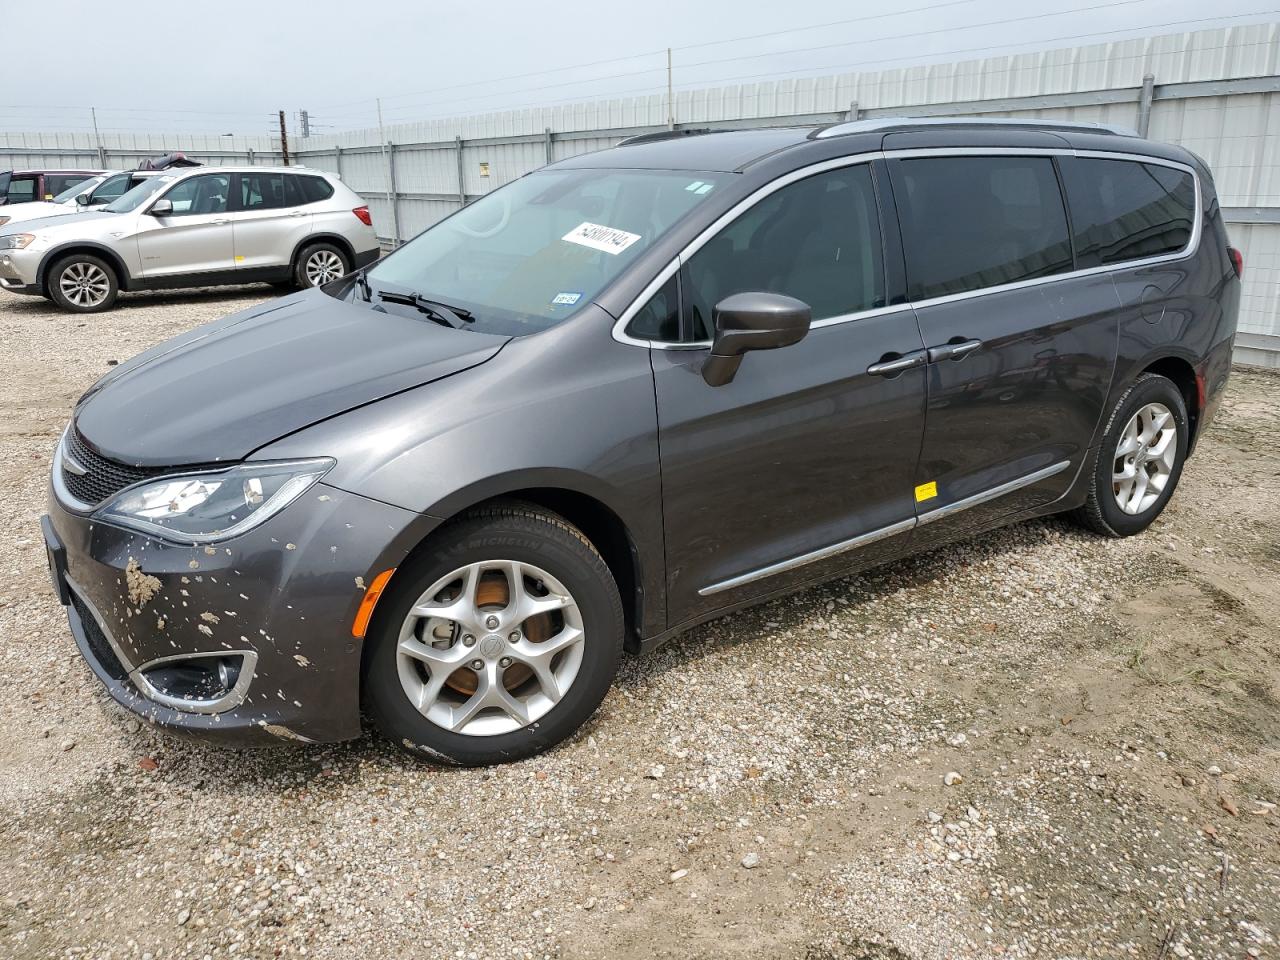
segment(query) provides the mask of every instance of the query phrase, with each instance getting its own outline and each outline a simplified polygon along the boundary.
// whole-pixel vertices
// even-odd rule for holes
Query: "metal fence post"
[[[398,211],[399,194],[396,182],[395,155],[397,146],[389,140],[388,145],[388,162],[389,184],[388,196],[390,203],[390,210],[392,222],[393,238],[393,247],[397,247],[401,244],[401,240]]]
[[[461,136],[456,136],[455,141],[457,172],[458,200],[460,206],[466,206],[465,178],[464,171],[463,152],[464,142]]]
[[[1144,138],[1148,135],[1154,92],[1154,75],[1148,72],[1143,78],[1137,117],[1137,129],[1139,136]]]
[[[544,131],[545,159],[547,164],[551,164],[554,160],[553,141],[551,128],[547,127]]]
[[[857,99],[850,102],[847,119],[850,121],[855,121],[859,119],[859,115],[860,111]]]
[[[335,145],[334,151],[335,159],[335,171],[340,181],[342,178],[342,146]]]
[[[247,150],[247,161],[248,165],[255,165],[255,150],[250,146]]]

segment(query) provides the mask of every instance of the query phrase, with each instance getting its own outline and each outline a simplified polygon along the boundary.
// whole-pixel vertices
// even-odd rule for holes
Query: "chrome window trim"
[[[1071,464],[1067,459],[941,507],[825,547],[759,568],[698,589],[699,596],[708,596],[781,573],[861,547],[977,506],[1054,476],[1068,469]]]
[[[826,160],[793,171],[766,184],[736,204],[705,229],[674,258],[628,307],[612,327],[612,338],[620,343],[653,349],[676,350],[696,350],[710,347],[711,340],[683,342],[650,340],[629,336],[625,331],[627,325],[664,283],[707,242],[742,213],[777,190],[813,175],[879,159],[895,159],[952,156],[1055,156],[1123,160],[1170,167],[1188,173],[1193,179],[1195,207],[1191,237],[1183,250],[1146,258],[1090,267],[923,300],[908,302],[824,319],[811,325],[813,329],[856,321],[867,317],[926,307],[1071,279],[1176,261],[1194,256],[1198,251],[1203,230],[1204,201],[1198,172],[1191,165],[1169,159],[1121,151],[1028,147],[938,147],[871,152]]]

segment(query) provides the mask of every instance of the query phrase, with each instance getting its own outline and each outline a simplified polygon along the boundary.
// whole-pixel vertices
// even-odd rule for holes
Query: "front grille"
[[[79,617],[87,644],[104,672],[117,681],[127,681],[127,670],[116,655],[93,614],[87,605],[73,589],[71,595],[72,602]]]
[[[67,490],[82,504],[96,505],[128,486],[164,472],[164,468],[144,468],[129,466],[106,458],[91,450],[74,429],[67,432],[64,450],[64,459],[62,478]],[[86,470],[81,476],[68,469],[64,460],[68,455]]]

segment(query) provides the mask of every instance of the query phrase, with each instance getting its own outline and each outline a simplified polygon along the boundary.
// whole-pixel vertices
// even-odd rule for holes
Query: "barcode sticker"
[[[616,255],[622,252],[642,238],[640,235],[617,229],[588,222],[584,222],[563,236],[562,240]]]

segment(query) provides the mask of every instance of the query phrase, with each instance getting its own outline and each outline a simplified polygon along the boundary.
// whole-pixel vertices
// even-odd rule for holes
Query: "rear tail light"
[[[354,214],[364,225],[372,226],[370,211],[368,206],[363,206],[352,209]]]
[[[1237,278],[1243,278],[1244,265],[1243,256],[1240,250],[1233,247],[1228,247],[1228,254]]]

